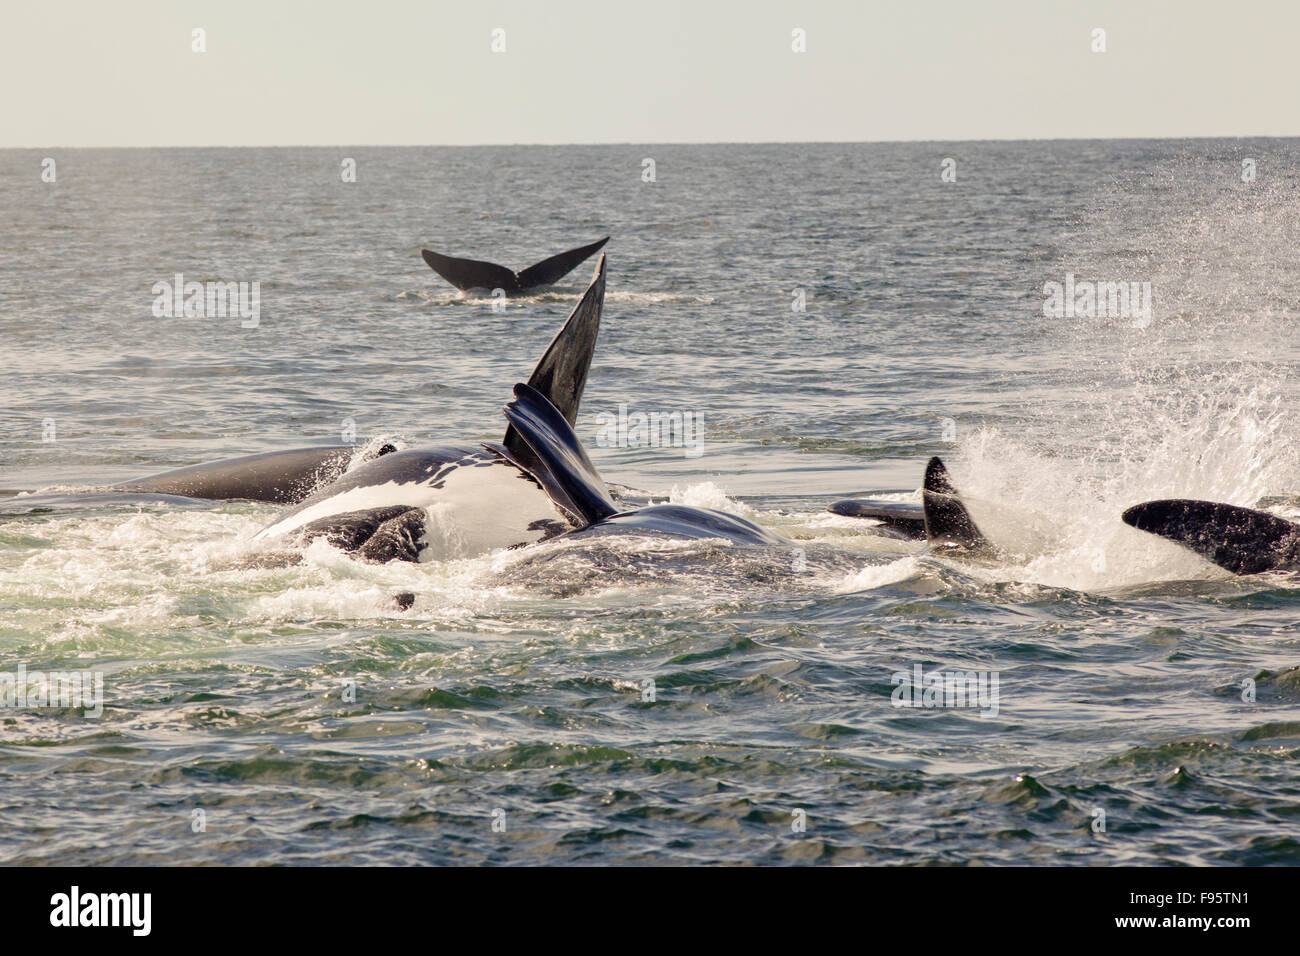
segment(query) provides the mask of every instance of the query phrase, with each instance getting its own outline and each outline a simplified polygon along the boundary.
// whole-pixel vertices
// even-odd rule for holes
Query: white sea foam
[[[918,557],[908,556],[883,564],[866,566],[855,572],[844,576],[831,584],[829,589],[834,593],[849,593],[887,587],[915,577],[921,572],[922,567]]]
[[[668,496],[668,503],[683,506],[714,509],[753,518],[755,510],[745,503],[728,496],[722,487],[711,480],[682,486],[673,485]]]

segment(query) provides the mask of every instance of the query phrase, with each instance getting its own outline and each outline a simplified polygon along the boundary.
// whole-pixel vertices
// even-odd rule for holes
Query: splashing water
[[[1151,282],[1155,304],[1150,324],[1119,318],[1046,319],[1046,370],[1025,375],[1016,427],[989,425],[973,429],[960,446],[955,475],[975,517],[990,537],[1009,552],[1007,565],[993,573],[1057,587],[1103,590],[1177,578],[1221,577],[1223,573],[1165,542],[1122,525],[1119,514],[1134,503],[1160,498],[1189,497],[1255,506],[1265,497],[1296,493],[1300,448],[1294,424],[1300,411],[1294,331],[1300,287],[1288,250],[1293,248],[1300,195],[1289,183],[1253,191],[1223,184],[1223,164],[1179,159],[1100,200],[1061,253],[1056,280],[1068,271],[1082,279]],[[1159,214],[1135,217],[1130,212],[1133,189],[1155,189]]]

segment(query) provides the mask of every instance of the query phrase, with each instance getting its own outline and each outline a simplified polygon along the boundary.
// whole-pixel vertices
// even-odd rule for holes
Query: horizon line
[[[1139,142],[1193,140],[1225,140],[1298,139],[1300,134],[1214,134],[1206,135],[1150,136],[1030,137],[992,137],[976,139],[912,138],[865,140],[847,139],[804,140],[728,140],[706,141],[673,140],[653,141],[501,142],[462,143],[268,143],[224,144],[74,145],[0,146],[0,150],[108,149],[332,149],[348,147],[369,148],[427,148],[464,149],[498,147],[529,147],[558,148],[578,146],[733,146],[802,145],[845,145],[993,143],[1110,142]]]

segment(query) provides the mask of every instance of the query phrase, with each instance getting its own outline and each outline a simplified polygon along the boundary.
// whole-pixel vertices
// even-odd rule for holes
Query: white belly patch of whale
[[[288,535],[315,521],[352,512],[403,505],[426,510],[425,533],[420,561],[448,560],[479,556],[490,551],[539,540],[546,535],[545,522],[567,523],[545,493],[510,465],[485,467],[460,467],[445,471],[427,481],[388,482],[348,489],[296,512],[258,532],[253,540],[265,540]]]

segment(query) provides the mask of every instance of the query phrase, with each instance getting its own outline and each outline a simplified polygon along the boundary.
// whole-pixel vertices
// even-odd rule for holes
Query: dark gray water
[[[590,276],[589,262],[549,291],[510,301],[504,312],[444,285],[417,256],[420,245],[520,266],[610,233],[606,315],[578,429],[602,473],[636,501],[670,500],[736,510],[792,539],[803,553],[755,554],[697,545],[513,552],[420,565],[369,566],[317,545],[301,567],[248,569],[251,536],[278,512],[262,504],[128,508],[0,519],[0,670],[94,669],[104,673],[105,714],[97,720],[70,708],[11,708],[0,714],[0,818],[9,863],[521,863],[736,862],[1297,864],[1300,856],[1300,653],[1300,581],[1283,576],[1239,580],[1119,522],[1122,508],[1150,498],[1193,495],[1300,514],[1297,142],[1275,140],[864,145],[56,151],[57,182],[40,181],[42,152],[0,151],[1,490],[86,485],[237,454],[339,440],[348,419],[360,441],[498,440],[510,385],[526,376]],[[1003,558],[979,565],[932,555],[823,510],[835,498],[870,492],[912,501],[928,455],[942,454]],[[154,318],[152,285],[173,277],[261,282],[261,320]],[[1151,283],[1151,319],[1045,317],[1043,285],[1066,277]],[[916,666],[997,676],[997,708],[896,708],[891,678]],[[703,454],[670,447],[598,447],[598,417],[638,410],[702,415]],[[388,603],[402,589],[418,595],[405,615]],[[357,160],[357,183],[340,182],[342,158]]]

